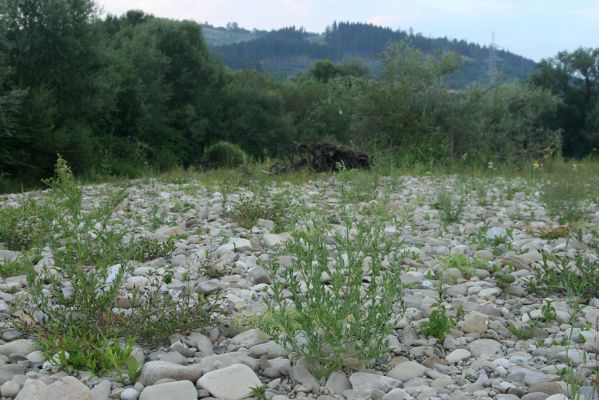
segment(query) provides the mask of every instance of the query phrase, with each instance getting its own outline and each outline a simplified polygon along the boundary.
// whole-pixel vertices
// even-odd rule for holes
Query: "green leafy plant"
[[[433,307],[434,309],[429,316],[428,321],[421,324],[420,329],[421,331],[427,338],[432,336],[442,341],[448,333],[455,327],[457,322],[456,319],[447,315],[447,310],[445,305],[440,299]]]
[[[539,237],[543,239],[550,240],[561,238],[569,238],[572,234],[572,230],[569,226],[565,225],[561,225],[554,228],[547,228],[539,230]]]
[[[541,309],[541,319],[545,322],[555,321],[557,317],[557,312],[555,308],[552,303],[552,300],[548,298],[549,299],[545,299]]]
[[[442,265],[446,268],[457,268],[466,279],[473,277],[476,269],[483,269],[488,270],[490,264],[478,258],[473,257],[469,257],[463,254],[452,254],[441,258]]]
[[[289,219],[290,202],[284,197],[280,195],[268,196],[265,192],[258,191],[253,197],[247,197],[240,201],[229,214],[233,221],[246,229],[250,229],[261,219],[272,220],[275,224],[275,231],[280,232],[284,231]]]
[[[175,244],[173,240],[169,240],[163,243],[159,243],[158,241],[144,237],[139,237],[134,240],[124,247],[125,253],[128,259],[143,262],[162,257],[167,257],[171,255],[175,249]]]
[[[439,210],[442,221],[449,223],[457,222],[461,217],[463,213],[466,201],[466,196],[463,194],[459,196],[455,196],[444,190],[437,191],[436,201],[434,207]]]
[[[122,286],[125,273],[130,270],[129,259],[144,260],[171,253],[174,245],[168,242],[163,245],[143,239],[134,240],[128,244],[122,244],[126,232],[111,224],[112,213],[123,197],[121,192],[111,195],[99,206],[83,213],[80,205],[75,204],[74,199],[81,199],[76,188],[68,186],[77,184],[64,175],[70,171],[61,164],[57,165],[59,179],[53,181],[54,189],[61,191],[58,201],[48,201],[56,210],[55,215],[63,215],[79,222],[61,224],[61,242],[53,245],[54,266],[44,266],[39,272],[28,267],[27,274],[30,307],[41,312],[44,317],[35,325],[15,322],[18,328],[29,332],[41,342],[50,359],[54,350],[60,366],[66,369],[86,368],[97,374],[103,374],[114,368],[120,375],[127,369],[130,379],[134,378],[136,367],[130,357],[130,347],[120,345],[122,338],[133,338],[143,342],[160,342],[177,331],[201,326],[208,322],[212,307],[188,285],[182,285],[176,290],[167,288],[174,276],[170,270],[150,278],[143,291],[134,288],[125,291]],[[60,185],[65,182],[68,187],[63,190]]]
[[[267,400],[266,391],[266,387],[264,386],[258,386],[251,389],[251,393],[253,397],[257,400]]]
[[[506,290],[511,284],[515,282],[516,278],[512,275],[508,273],[502,271],[498,271],[493,274],[493,276],[497,282],[497,286],[503,290]]]
[[[53,223],[58,217],[56,209],[47,204],[42,204],[30,198],[24,201],[22,205],[15,207],[8,207],[0,208],[0,241],[6,244],[10,250],[27,250],[34,246],[45,244],[51,239],[56,228]]]
[[[29,254],[25,254],[27,255],[20,256],[12,260],[8,260],[0,263],[0,277],[11,277],[21,275],[26,275],[28,272],[39,259],[38,255]]]
[[[394,250],[398,246],[397,237],[384,234],[384,223],[364,220],[354,223],[345,215],[343,232],[327,233],[325,222],[315,218],[304,222],[305,229],[293,232],[293,241],[287,245],[286,253],[292,255],[293,262],[290,268],[281,268],[275,263],[271,264],[273,276],[277,277],[273,285],[274,300],[269,304],[275,322],[284,332],[277,340],[297,354],[306,357],[317,377],[324,377],[341,366],[354,367],[370,363],[387,352],[387,336],[392,327],[391,317],[395,301],[402,290],[399,274],[399,257]],[[286,301],[284,291],[291,294],[290,301]],[[332,249],[327,245],[330,239]]]
[[[597,262],[587,257],[580,255],[573,260],[569,258],[550,254],[543,252],[543,263],[533,267],[534,276],[528,280],[528,289],[533,293],[541,295],[558,295],[582,301],[588,301],[591,297],[595,297],[599,295],[599,268],[597,268]]]
[[[53,364],[63,368],[70,372],[81,369],[85,369],[99,375],[105,375],[114,371],[123,383],[128,382],[133,384],[139,376],[141,366],[132,355],[135,341],[131,339],[124,343],[107,338],[101,332],[88,330],[85,326],[73,324],[66,327],[62,326],[62,334],[38,336],[38,343],[45,356]],[[52,329],[57,331],[61,328],[57,326]]]
[[[531,339],[535,337],[535,331],[537,327],[536,320],[532,319],[527,324],[523,324],[519,327],[514,324],[513,322],[509,322],[507,328],[518,340],[527,340]]]

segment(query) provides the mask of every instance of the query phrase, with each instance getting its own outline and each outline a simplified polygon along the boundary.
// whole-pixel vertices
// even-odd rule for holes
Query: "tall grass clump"
[[[275,263],[271,266],[275,278],[273,286],[274,299],[270,305],[273,317],[283,333],[278,339],[285,346],[298,355],[306,358],[317,377],[325,377],[339,367],[357,367],[370,364],[378,358],[385,355],[388,349],[387,337],[393,326],[393,306],[402,290],[399,274],[400,260],[397,251],[398,241],[396,237],[385,233],[383,222],[363,220],[353,223],[348,216],[343,216],[344,227],[335,233],[328,231],[325,222],[317,218],[306,222],[304,229],[293,232],[293,239],[286,248],[286,254],[292,255],[293,263],[289,268],[282,268]]]

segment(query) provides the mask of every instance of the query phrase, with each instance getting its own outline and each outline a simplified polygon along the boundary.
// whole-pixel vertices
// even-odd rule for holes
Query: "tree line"
[[[59,152],[79,175],[96,176],[108,175],[135,176],[147,169],[162,170],[178,166],[201,165],[205,147],[222,140],[237,144],[255,160],[291,154],[295,142],[328,140],[355,145],[374,152],[384,152],[400,163],[439,163],[455,160],[466,163],[513,162],[552,156],[562,148],[565,156],[580,157],[591,154],[599,144],[598,62],[599,50],[582,49],[541,62],[538,71],[526,82],[471,86],[459,91],[448,86],[447,77],[462,67],[461,57],[445,52],[424,53],[405,42],[390,44],[381,58],[382,74],[374,76],[369,66],[358,60],[320,61],[294,79],[282,81],[256,71],[227,69],[211,52],[203,37],[200,24],[157,18],[139,11],[130,11],[121,16],[99,17],[97,5],[91,0],[0,0],[0,179],[34,183],[49,175]]]

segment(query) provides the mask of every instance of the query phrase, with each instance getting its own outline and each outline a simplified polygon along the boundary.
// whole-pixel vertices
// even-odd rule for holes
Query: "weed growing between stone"
[[[168,255],[174,249],[172,241],[162,244],[143,238],[135,239],[126,244],[124,240],[126,232],[113,226],[109,217],[124,197],[121,191],[110,196],[99,206],[84,213],[81,208],[81,191],[65,163],[59,158],[56,178],[48,181],[52,189],[46,199],[53,216],[60,216],[61,220],[57,223],[50,224],[56,236],[49,238],[52,254],[26,270],[27,274],[29,300],[33,309],[37,310],[37,319],[18,322],[18,327],[31,333],[36,337],[47,357],[53,363],[68,370],[84,368],[100,375],[115,369],[124,381],[124,370],[130,382],[134,381],[138,372],[131,354],[135,340],[152,343],[162,341],[174,332],[204,325],[208,320],[210,309],[207,303],[188,286],[175,290],[168,288],[173,273],[158,274],[142,288],[133,287],[125,292],[122,288],[124,274],[130,267],[129,260],[143,261]],[[42,242],[33,239],[29,244]]]
[[[426,337],[433,337],[441,341],[445,338],[445,336],[457,325],[457,320],[447,315],[447,310],[445,304],[440,300],[432,306],[434,309],[429,316],[428,321],[423,323],[420,327],[422,334]]]
[[[355,368],[370,363],[387,353],[387,337],[393,325],[393,306],[402,290],[399,274],[400,257],[396,252],[398,243],[396,237],[385,233],[383,224],[379,221],[353,221],[346,215],[340,231],[330,233],[321,219],[306,220],[305,229],[294,232],[292,241],[286,249],[293,259],[292,267],[281,268],[274,262],[271,271],[276,277],[273,285],[274,299],[269,306],[277,312],[272,315],[284,333],[278,338],[284,346],[307,359],[317,377],[325,377],[338,368],[344,366]]]
[[[543,264],[533,268],[534,276],[528,280],[528,287],[531,292],[539,295],[546,296],[554,295],[563,296],[582,302],[587,302],[590,298],[599,296],[599,266],[597,262],[587,257],[579,255],[572,260],[567,257],[560,256],[543,253]]]
[[[466,201],[466,197],[465,193],[458,195],[453,195],[444,190],[437,191],[437,196],[435,204],[434,203],[435,208],[439,210],[442,221],[446,223],[453,223],[459,221],[463,213]]]

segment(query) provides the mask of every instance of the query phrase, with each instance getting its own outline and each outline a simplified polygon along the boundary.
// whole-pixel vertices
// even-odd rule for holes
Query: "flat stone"
[[[474,357],[478,358],[484,354],[492,356],[502,353],[502,347],[501,343],[495,340],[491,339],[478,339],[468,344],[468,348]]]
[[[0,385],[6,382],[11,380],[15,375],[19,375],[24,374],[25,370],[23,366],[15,364],[2,364],[0,367]]]
[[[204,373],[209,372],[213,370],[230,366],[237,364],[243,364],[249,366],[253,370],[257,370],[259,361],[249,356],[244,352],[231,352],[203,357],[198,364],[200,369]]]
[[[488,316],[479,312],[473,311],[467,315],[464,319],[461,324],[461,330],[465,333],[482,333],[487,330],[487,326]]]
[[[471,358],[472,356],[471,352],[465,349],[456,349],[447,355],[446,358],[447,363],[457,363],[464,360]]]
[[[365,391],[380,390],[387,393],[388,390],[402,386],[402,382],[394,378],[373,373],[363,372],[358,372],[353,374],[349,378],[353,389],[357,391]]]
[[[416,362],[412,361],[408,361],[399,364],[391,370],[387,372],[387,376],[404,382],[414,378],[422,376],[426,372],[427,368]]]
[[[139,396],[139,392],[133,388],[127,388],[121,392],[120,397],[121,400],[137,400]]]
[[[414,399],[406,391],[400,388],[394,388],[383,396],[381,400],[409,400]]]
[[[562,382],[554,381],[549,382],[540,382],[529,385],[529,392],[541,392],[550,395],[562,393],[563,389]]]
[[[291,361],[287,358],[274,358],[276,359],[264,360],[260,361],[260,366],[262,370],[262,375],[270,378],[275,379],[285,375],[289,375],[289,373],[291,366]]]
[[[110,396],[111,390],[111,382],[108,380],[104,380],[92,387],[91,392],[92,400],[108,400]]]
[[[265,248],[272,249],[280,246],[292,239],[291,235],[286,232],[278,234],[267,234],[263,235],[262,241]]]
[[[283,357],[287,356],[288,352],[280,345],[274,341],[269,341],[265,343],[258,344],[250,348],[248,355],[254,358],[258,358],[265,357],[271,359],[279,357]]]
[[[201,352],[203,356],[211,355],[214,354],[213,349],[213,344],[210,338],[200,333],[196,332],[192,332],[186,339],[186,342],[192,347],[197,348],[199,352]]]
[[[546,400],[549,395],[545,393],[541,392],[531,392],[521,397],[521,400]]]
[[[222,245],[217,249],[216,254],[220,255],[224,253],[231,252],[238,252],[251,251],[253,250],[253,246],[250,240],[245,239],[241,238],[230,238],[226,243]]]
[[[501,293],[501,289],[497,288],[486,288],[481,290],[478,294],[478,297],[482,298],[489,299],[492,297],[496,297],[500,295]]]
[[[310,391],[317,392],[320,387],[320,382],[312,374],[309,369],[309,366],[306,360],[302,358],[290,369],[289,374],[292,380],[295,382],[305,386],[306,391]]]
[[[251,329],[241,333],[237,335],[231,339],[232,342],[247,347],[251,347],[257,344],[266,342],[270,337],[259,329]]]
[[[568,400],[570,399],[566,396],[562,394],[554,394],[556,395],[552,395],[546,398],[546,400]]]
[[[565,363],[569,363],[570,365],[577,366],[584,363],[588,360],[589,356],[584,350],[578,349],[569,349],[569,350],[558,353],[557,357],[560,362]]]
[[[25,356],[30,353],[36,350],[37,348],[34,341],[26,339],[17,339],[17,340],[0,345],[0,353],[8,356],[13,355],[18,355]]]
[[[537,371],[522,367],[515,366],[509,369],[509,373],[506,379],[512,382],[519,382],[525,384],[526,386],[530,386],[544,382],[550,382],[559,380],[559,376],[551,374],[546,374],[542,372]]]
[[[16,397],[16,400],[44,400],[47,398],[48,390],[47,385],[40,380],[32,379],[28,379],[24,384],[22,388]]]
[[[47,386],[42,380],[28,379],[17,396],[15,400],[92,400],[91,392],[89,388],[74,377],[68,376]]]
[[[336,372],[331,373],[326,382],[325,387],[331,390],[338,395],[342,395],[345,390],[352,389],[352,385],[350,381],[346,376],[346,375],[340,372],[334,371]]]
[[[13,398],[16,397],[20,390],[20,385],[16,382],[12,380],[6,382],[0,386],[0,395],[3,397]]]
[[[253,388],[262,386],[261,381],[251,368],[242,364],[235,364],[235,365],[210,372],[200,378],[198,382],[201,387],[209,391],[211,395],[219,399],[226,400],[239,400],[251,396]]]
[[[221,290],[225,288],[225,285],[217,279],[209,279],[211,280],[204,281],[199,283],[196,287],[196,292],[200,293],[201,294],[208,295],[217,291]]]
[[[488,229],[485,235],[487,239],[491,240],[498,239],[503,237],[507,237],[507,231],[505,228],[501,227],[493,227],[489,229]]]
[[[139,399],[140,400],[163,400],[167,399],[188,400],[196,400],[198,397],[198,393],[194,384],[188,380],[183,380],[156,385],[148,386],[144,388]]]
[[[143,366],[139,381],[145,386],[150,386],[160,379],[189,380],[195,383],[202,374],[202,367],[198,364],[188,366],[184,366],[172,363],[161,361],[150,361]]]
[[[255,266],[249,270],[247,275],[249,279],[251,279],[254,284],[270,284],[272,281],[269,272],[264,268],[260,266]]]

